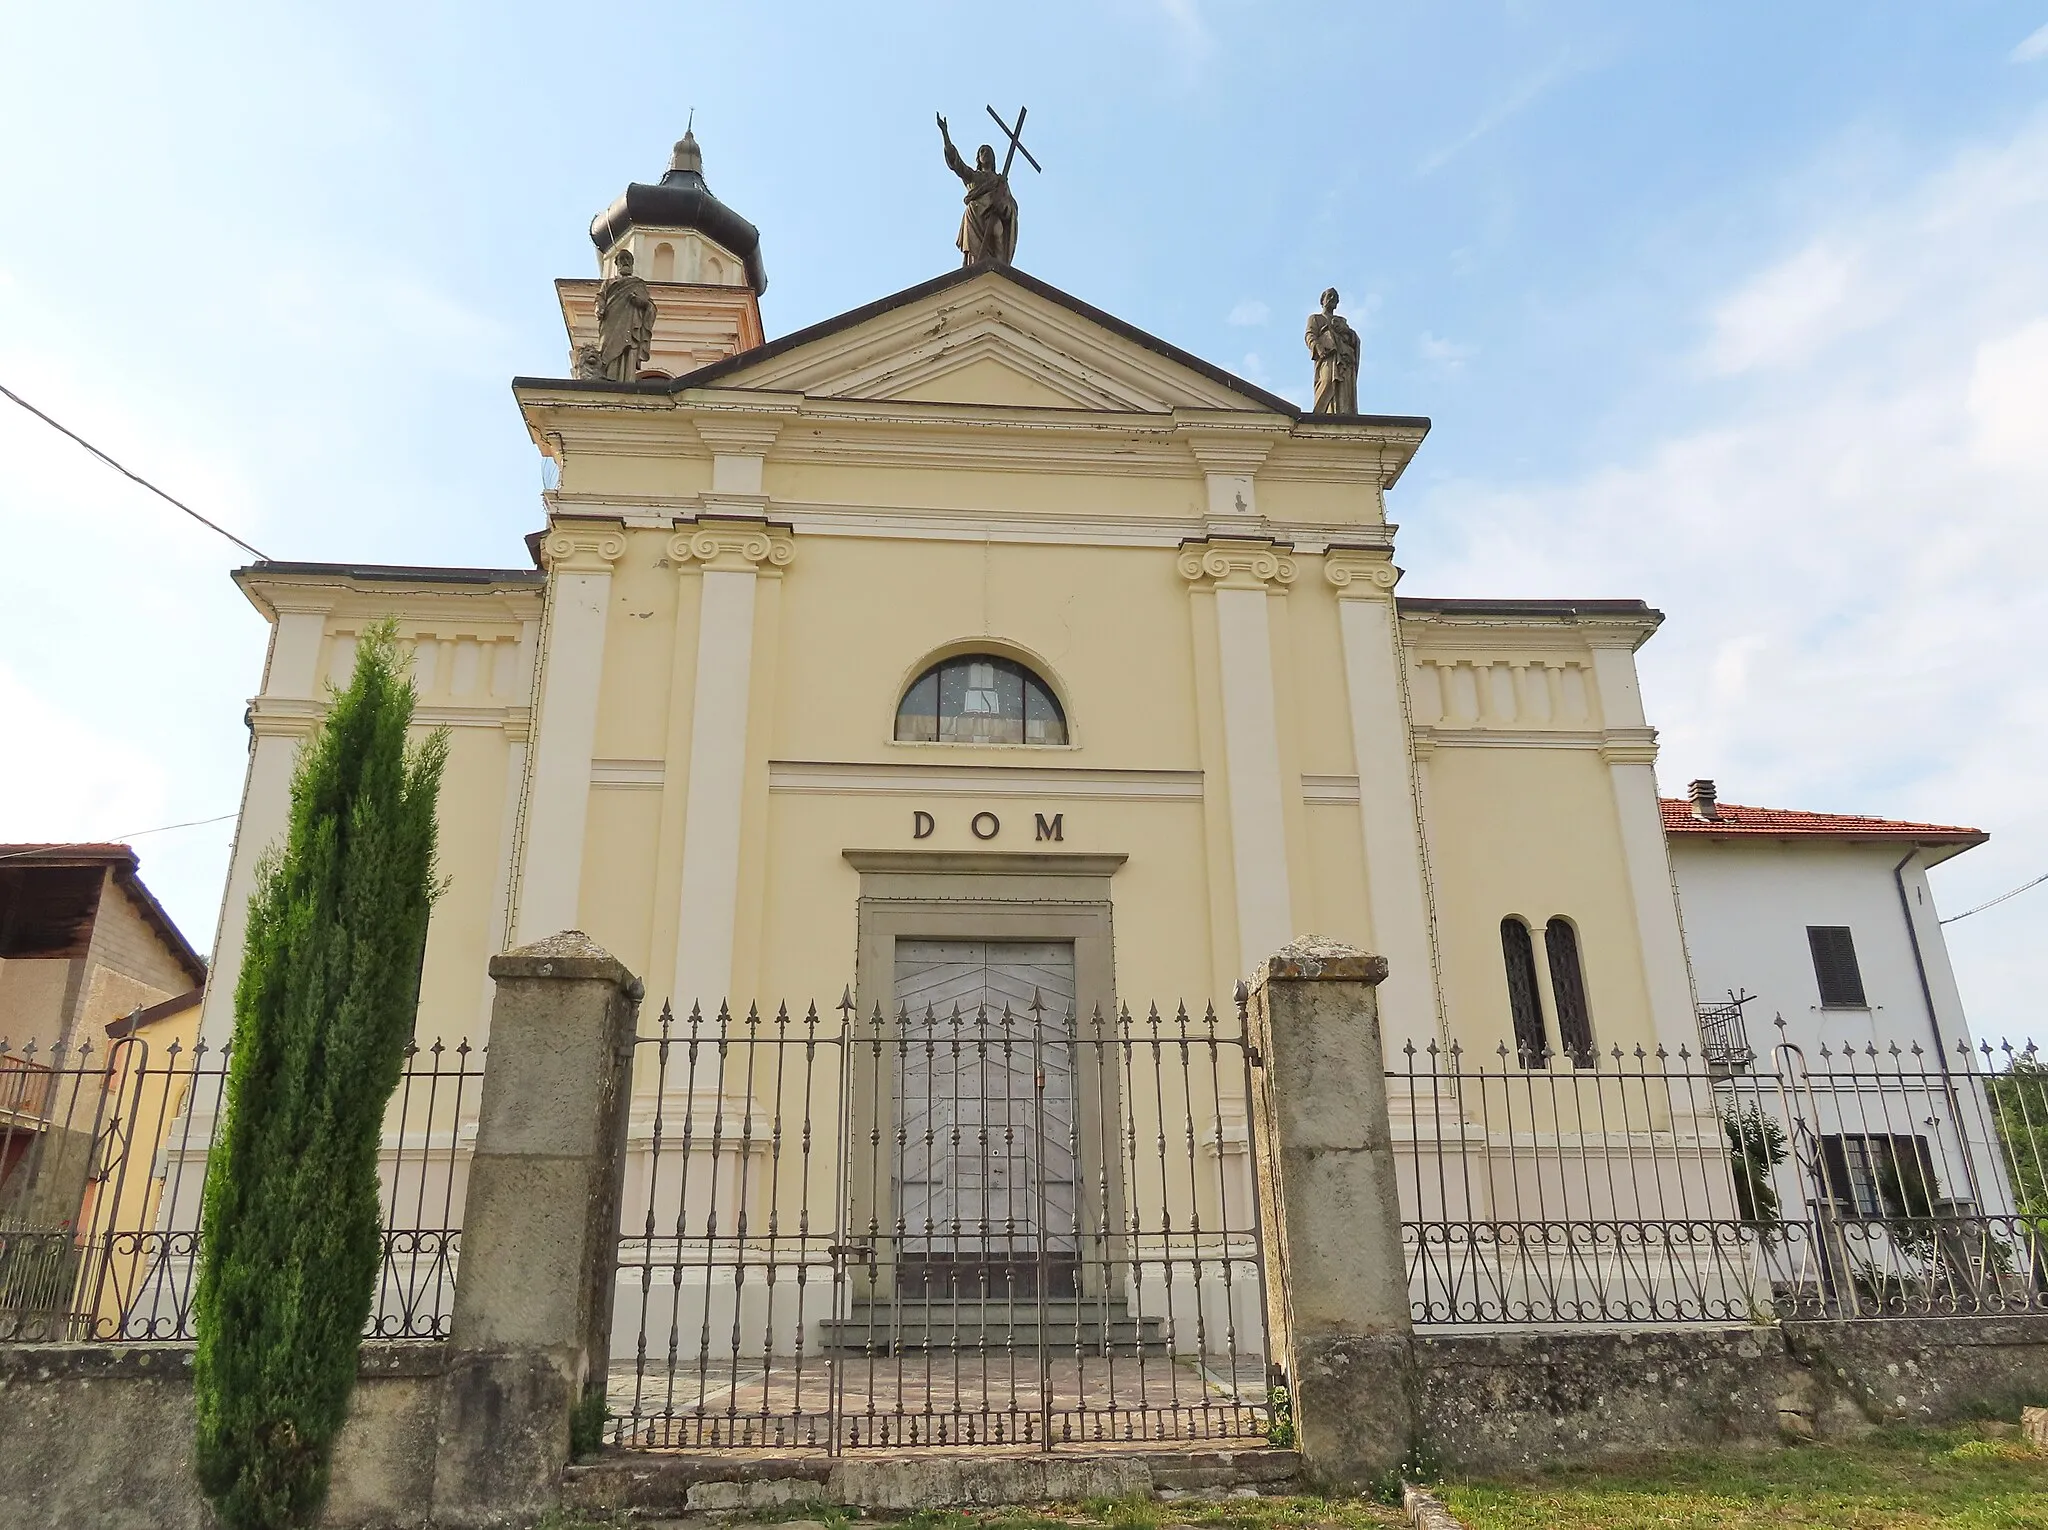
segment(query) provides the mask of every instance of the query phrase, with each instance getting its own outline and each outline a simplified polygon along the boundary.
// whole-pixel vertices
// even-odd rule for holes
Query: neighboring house
[[[1777,1043],[1775,1016],[1786,1021],[1786,1038],[1809,1050],[1898,1046],[1940,1050],[1953,1059],[1955,1045],[1971,1039],[1925,872],[1989,838],[1978,829],[1719,803],[1713,781],[1692,782],[1690,799],[1663,799],[1664,822],[1699,1000],[1711,1031],[1713,1011],[1742,996],[1748,1046],[1761,1055]],[[1738,1042],[1732,1032],[1706,1037],[1711,1061]]]
[[[131,1120],[134,1066],[142,1055],[131,1036],[137,1027],[194,1029],[207,966],[138,877],[138,857],[125,844],[0,845],[0,1112],[0,1327],[18,1329],[62,1305],[75,1274],[87,1197],[104,1193],[93,1182],[96,1145],[117,1120],[128,1130],[163,1130]],[[110,1070],[123,1048],[133,1054],[123,1070]]]
[[[1663,799],[1664,823],[1701,1009],[1706,1061],[1737,1084],[1731,1097],[1771,1107],[1771,1094],[1793,1096],[1782,1116],[1807,1123],[1807,1134],[1786,1146],[1800,1167],[1800,1197],[1835,1219],[1884,1221],[1942,1216],[2010,1216],[2013,1196],[1983,1078],[2010,1066],[1997,1038],[1977,1038],[1967,1024],[1926,872],[1989,837],[1975,828],[1722,804],[1711,780],[1699,780],[1685,800]],[[1874,1233],[1851,1246],[1846,1262],[1877,1257]]]
[[[106,1026],[120,1017],[204,985],[206,964],[140,879],[136,852],[122,844],[0,845],[0,1039],[16,1059],[33,1043],[45,1063],[52,1047],[104,1046]]]

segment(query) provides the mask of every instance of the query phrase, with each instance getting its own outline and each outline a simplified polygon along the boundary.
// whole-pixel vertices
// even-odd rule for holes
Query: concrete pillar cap
[[[1265,959],[1251,979],[1251,987],[1256,990],[1272,980],[1315,981],[1353,981],[1375,986],[1384,981],[1388,973],[1388,959],[1319,935],[1302,935]]]
[[[548,978],[612,982],[637,1001],[644,989],[639,979],[619,961],[580,930],[566,930],[493,957],[488,968],[490,977],[496,980],[511,978]]]

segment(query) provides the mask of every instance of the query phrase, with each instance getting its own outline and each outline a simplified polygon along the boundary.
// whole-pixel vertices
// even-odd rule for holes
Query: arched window
[[[1570,921],[1560,916],[1552,918],[1546,926],[1545,944],[1551,977],[1561,1047],[1578,1067],[1594,1067],[1596,1059],[1576,930]]]
[[[674,248],[671,244],[665,242],[656,245],[651,261],[649,276],[651,280],[662,282],[671,282],[675,279],[676,255]]]
[[[1546,1063],[1549,1051],[1539,991],[1533,940],[1529,926],[1518,917],[1508,916],[1502,920],[1500,928],[1517,1056],[1523,1067],[1537,1067]]]
[[[1063,711],[1049,686],[1019,662],[988,654],[966,654],[945,659],[927,669],[908,689],[898,707],[894,736],[898,741],[988,744],[1066,744],[1068,735]]]

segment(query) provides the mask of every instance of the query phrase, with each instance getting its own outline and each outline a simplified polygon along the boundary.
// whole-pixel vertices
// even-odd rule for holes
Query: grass
[[[2048,1530],[2048,1456],[2017,1439],[1990,1438],[1977,1426],[1943,1430],[1887,1430],[1858,1443],[1747,1453],[1692,1452],[1580,1467],[1552,1468],[1517,1479],[1452,1483],[1437,1490],[1454,1515],[1474,1530],[1738,1530],[1742,1527],[1882,1527],[1886,1530]]]

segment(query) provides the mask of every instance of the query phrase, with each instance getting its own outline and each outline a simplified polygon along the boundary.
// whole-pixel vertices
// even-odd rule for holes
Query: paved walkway
[[[943,1351],[892,1358],[778,1358],[771,1363],[690,1362],[613,1366],[607,1392],[618,1444],[658,1449],[751,1447],[826,1449],[835,1391],[842,1449],[941,1445],[1040,1445],[1049,1431],[1055,1445],[1191,1441],[1263,1440],[1266,1428],[1266,1379],[1261,1358],[1089,1357],[1064,1356],[1041,1363],[1035,1352],[1004,1355]]]

